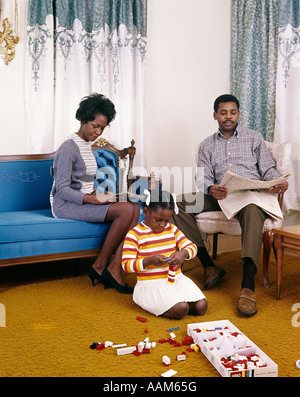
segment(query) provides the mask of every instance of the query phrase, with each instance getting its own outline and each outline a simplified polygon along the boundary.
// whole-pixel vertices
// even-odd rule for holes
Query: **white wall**
[[[196,144],[215,131],[218,127],[212,117],[214,99],[219,95],[228,92],[230,87],[230,56],[231,0],[148,0],[148,48],[146,66],[145,109],[145,126],[147,158],[147,167],[150,172],[152,166],[159,167],[194,167],[194,152]],[[24,153],[25,140],[24,121],[25,116],[24,105],[25,101],[24,84],[24,56],[26,45],[26,9],[28,0],[23,0],[19,2],[19,28],[20,42],[17,46],[15,59],[7,66],[0,67],[0,136],[1,140],[0,154],[15,154]],[[1,21],[7,16],[13,21],[13,9],[14,1],[2,2]],[[41,120],[41,134],[43,124],[46,120]]]
[[[230,48],[231,26],[231,0],[148,0],[148,42],[146,76],[146,126],[145,124],[148,170],[151,166],[162,167],[195,167],[194,154],[196,145],[206,137],[217,130],[217,125],[213,118],[213,103],[216,97],[224,93],[228,93],[230,88]]]

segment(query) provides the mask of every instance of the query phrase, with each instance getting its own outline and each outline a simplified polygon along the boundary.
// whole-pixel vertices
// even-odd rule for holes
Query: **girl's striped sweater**
[[[159,254],[168,257],[176,251],[186,249],[189,254],[189,260],[197,255],[197,249],[196,245],[186,238],[182,232],[174,225],[169,222],[161,233],[155,233],[147,226],[142,222],[127,233],[124,243],[122,259],[122,266],[124,271],[130,273],[137,273],[137,281],[167,278],[169,267],[167,262],[165,266],[158,267],[149,265],[145,270],[143,264],[143,259],[150,256]],[[180,267],[175,274],[181,273]]]

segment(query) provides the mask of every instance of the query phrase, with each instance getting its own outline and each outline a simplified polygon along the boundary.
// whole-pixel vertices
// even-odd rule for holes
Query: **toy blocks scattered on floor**
[[[260,349],[248,338],[228,320],[188,324],[187,327],[187,333],[193,340],[196,346],[200,347],[201,351],[223,377],[274,377],[278,376],[278,366]]]

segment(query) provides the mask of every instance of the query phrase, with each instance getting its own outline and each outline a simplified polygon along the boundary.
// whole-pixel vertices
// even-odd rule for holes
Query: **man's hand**
[[[284,183],[276,185],[270,188],[270,190],[274,192],[279,194],[280,193],[284,193],[288,188],[288,182],[284,182]]]
[[[221,200],[227,197],[228,191],[228,189],[221,187],[218,185],[211,185],[208,192],[210,196],[217,200]]]

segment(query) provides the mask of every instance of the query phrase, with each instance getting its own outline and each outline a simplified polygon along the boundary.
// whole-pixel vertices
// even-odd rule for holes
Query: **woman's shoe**
[[[108,285],[116,289],[119,293],[132,294],[133,292],[133,288],[126,285],[127,286],[124,286],[118,283],[110,273],[106,267],[101,276],[107,284]]]
[[[99,282],[104,285],[105,289],[107,284],[103,277],[95,270],[93,266],[89,269],[88,275],[91,280],[93,286],[94,286],[98,283],[95,283],[95,278]]]

